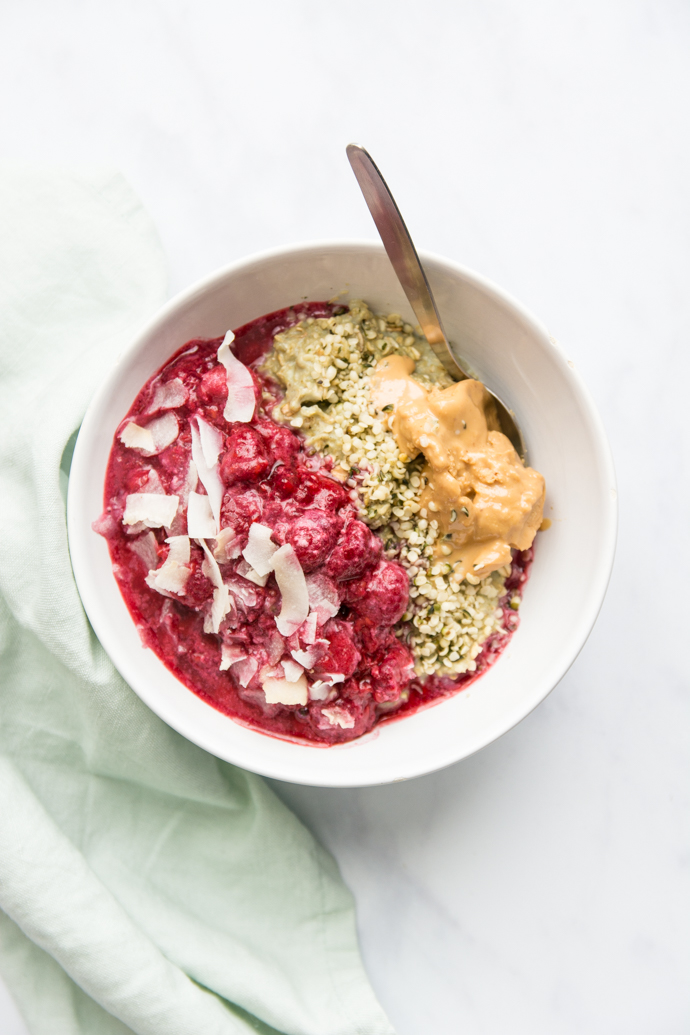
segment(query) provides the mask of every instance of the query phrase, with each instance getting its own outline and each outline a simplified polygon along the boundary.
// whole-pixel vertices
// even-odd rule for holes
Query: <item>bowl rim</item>
[[[522,721],[554,690],[579,655],[599,615],[609,583],[615,557],[618,517],[616,479],[612,453],[601,418],[584,381],[560,344],[530,310],[492,280],[449,258],[420,250],[421,260],[450,270],[511,308],[523,322],[548,341],[586,416],[603,481],[609,485],[599,543],[600,561],[576,626],[571,631],[567,647],[535,683],[532,691],[517,708],[492,723],[489,737],[483,736],[453,758],[443,757],[422,763],[412,756],[394,772],[372,779],[370,775],[360,779],[353,773],[344,778],[337,774],[288,773],[278,758],[276,765],[252,763],[247,757],[226,760],[267,777],[304,785],[341,787],[374,786],[413,778],[446,768],[488,746]],[[381,254],[385,251],[379,241],[341,238],[333,240],[310,240],[263,250],[222,265],[173,296],[146,321],[117,355],[91,398],[79,430],[72,460],[67,497],[67,523],[69,551],[75,580],[84,609],[107,655],[133,691],[159,717],[188,740],[221,758],[202,731],[191,735],[188,729],[153,695],[134,688],[128,666],[110,650],[108,632],[98,614],[97,594],[92,593],[87,570],[89,566],[85,548],[77,531],[79,521],[78,498],[82,479],[89,476],[83,459],[91,437],[97,429],[99,412],[122,365],[140,350],[145,341],[169,320],[175,311],[200,297],[231,275],[253,265],[312,252],[360,250]],[[356,741],[330,747],[329,751],[356,746]],[[260,731],[251,731],[264,738]]]

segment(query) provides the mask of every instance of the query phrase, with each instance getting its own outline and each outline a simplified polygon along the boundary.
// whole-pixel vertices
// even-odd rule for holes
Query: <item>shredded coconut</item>
[[[214,516],[212,511],[210,497],[193,492],[189,492],[187,511],[187,529],[189,537],[203,539],[214,538],[217,530]]]
[[[273,559],[279,548],[271,539],[272,529],[255,521],[249,528],[248,541],[247,545],[241,553],[247,562],[260,576],[267,575],[273,570]]]
[[[200,431],[195,422],[191,421],[190,426],[192,441],[192,457],[197,470],[198,476],[206,490],[209,500],[215,524],[214,535],[220,530],[220,513],[225,489],[220,477],[217,463],[211,466],[207,464],[206,457],[203,449]]]
[[[147,528],[170,527],[176,515],[180,497],[174,496],[162,495],[158,493],[135,493],[127,496],[123,520],[123,524],[128,525],[141,524]]]
[[[156,591],[184,595],[186,583],[190,573],[190,541],[187,535],[171,536],[166,540],[170,547],[167,558],[161,567],[150,571],[146,577],[147,584]]]
[[[282,661],[282,665],[285,675],[286,680],[293,683],[299,680],[304,671],[303,666],[294,661],[293,661],[287,659]]]
[[[187,401],[188,397],[188,393],[182,381],[178,378],[174,378],[167,382],[157,386],[148,412],[153,413],[162,410],[172,409],[184,405]]]
[[[267,704],[281,704],[291,706],[297,705],[302,707],[308,703],[308,687],[306,678],[303,674],[295,681],[289,681],[285,679],[268,678],[264,680],[262,686]]]
[[[120,439],[127,448],[131,448],[147,456],[157,455],[174,442],[179,432],[179,424],[174,414],[168,413],[150,422],[146,427],[141,427],[130,420],[120,434]]]
[[[253,418],[256,402],[253,379],[250,370],[235,357],[229,346],[234,340],[234,335],[232,331],[228,331],[218,351],[218,361],[226,368],[227,374],[228,396],[224,411],[224,417],[227,421],[247,423]]]
[[[309,598],[304,573],[291,544],[286,544],[277,550],[272,559],[273,568],[282,599],[281,613],[275,619],[278,630],[284,636],[288,636],[297,631],[307,617],[309,609]]]
[[[198,539],[199,543],[202,547],[206,556],[202,570],[214,586],[213,599],[211,614],[211,628],[214,633],[218,633],[222,621],[226,614],[231,610],[232,604],[228,588],[224,583],[217,563],[204,539]]]

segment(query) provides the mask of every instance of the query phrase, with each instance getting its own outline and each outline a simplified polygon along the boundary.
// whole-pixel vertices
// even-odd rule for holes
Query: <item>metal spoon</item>
[[[437,307],[426,276],[411,238],[397,205],[381,173],[368,152],[358,144],[350,143],[346,149],[348,158],[381,238],[383,244],[407,298],[430,346],[449,374],[458,381],[469,377],[456,358],[443,329]],[[487,388],[494,401],[501,430],[509,439],[523,460],[527,458],[523,438],[512,413],[496,395]]]

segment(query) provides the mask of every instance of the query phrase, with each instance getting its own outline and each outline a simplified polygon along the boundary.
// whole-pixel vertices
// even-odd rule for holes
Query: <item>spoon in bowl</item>
[[[427,279],[416,250],[398,207],[381,173],[368,152],[358,144],[350,143],[346,149],[348,158],[391,263],[428,343],[448,373],[456,380],[463,380],[470,376],[459,363],[442,327],[440,316]],[[506,435],[522,459],[526,461],[526,451],[522,435],[511,411],[491,390],[486,388],[494,402],[501,431]]]

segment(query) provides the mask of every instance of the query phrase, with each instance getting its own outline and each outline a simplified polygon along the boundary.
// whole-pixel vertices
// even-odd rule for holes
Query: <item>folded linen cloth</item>
[[[153,226],[121,176],[109,171],[85,175],[6,166],[0,172],[0,821],[0,965],[32,1035],[235,1035],[250,1031],[324,1035],[392,1033],[364,974],[356,942],[353,904],[332,860],[259,778],[221,762],[180,737],[149,711],[117,674],[88,625],[72,577],[66,537],[64,497],[73,438],[94,387],[138,326],[165,298],[164,262]]]

